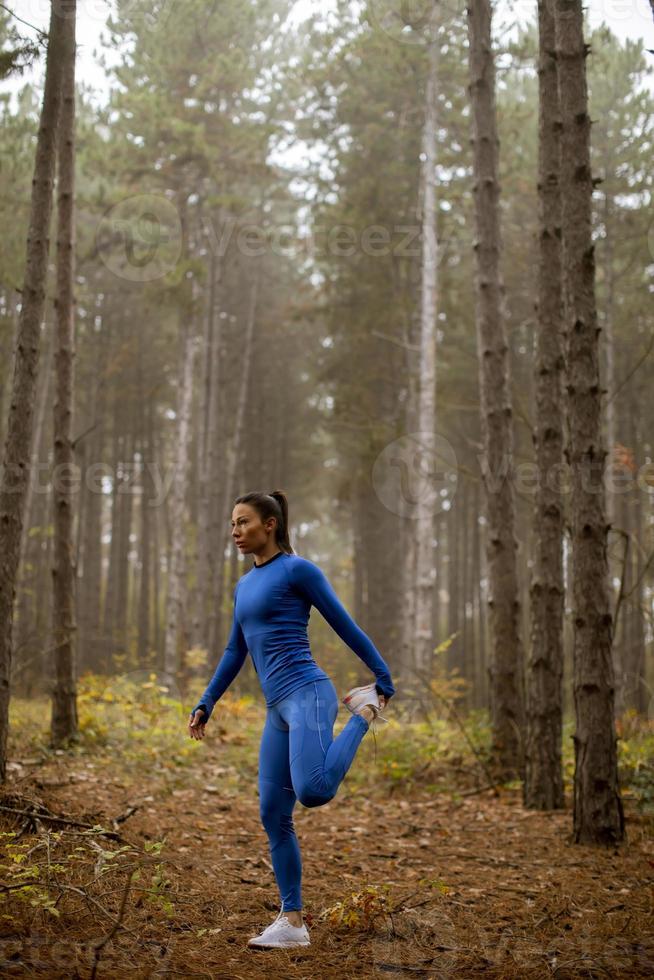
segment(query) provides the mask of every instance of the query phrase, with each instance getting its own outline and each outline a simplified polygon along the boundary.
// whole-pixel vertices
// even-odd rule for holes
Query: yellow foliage
[[[208,651],[206,648],[198,647],[193,647],[184,652],[184,662],[190,669],[194,670],[206,668],[208,664]]]
[[[323,911],[320,918],[325,918],[331,926],[344,926],[350,930],[359,926],[363,930],[369,930],[378,916],[385,916],[390,909],[389,895],[390,885],[368,885],[362,891],[349,893],[343,900],[337,902]]]

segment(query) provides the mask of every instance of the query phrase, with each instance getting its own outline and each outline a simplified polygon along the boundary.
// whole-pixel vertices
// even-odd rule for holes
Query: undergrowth
[[[67,749],[53,750],[49,744],[49,703],[44,699],[11,699],[9,758],[31,756],[44,762],[55,753],[92,759],[99,765],[119,764],[123,776],[139,778],[144,766],[175,784],[180,776],[204,757],[197,754],[220,747],[222,787],[236,791],[244,780],[256,780],[260,736],[265,716],[264,701],[228,691],[215,708],[203,744],[189,738],[187,731],[189,707],[168,691],[155,673],[142,672],[110,678],[92,674],[83,674],[78,683],[79,733]],[[364,791],[371,780],[391,792],[416,786],[436,792],[452,792],[483,787],[489,783],[491,732],[488,711],[477,709],[464,714],[457,706],[463,693],[463,683],[456,676],[434,680],[422,694],[419,706],[410,691],[391,701],[387,713],[390,722],[364,743],[375,764],[352,767],[345,780],[352,791]],[[632,796],[643,813],[654,814],[654,721],[627,712],[617,723],[620,788]],[[565,790],[571,795],[574,775],[573,718],[564,719],[562,750]],[[342,707],[333,732],[337,735],[350,717]],[[519,781],[506,787],[519,788]]]

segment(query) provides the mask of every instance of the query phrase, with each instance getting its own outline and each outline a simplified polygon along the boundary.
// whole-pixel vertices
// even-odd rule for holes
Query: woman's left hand
[[[384,709],[385,705],[386,705],[387,701],[386,697],[382,694],[381,694],[377,697],[379,697],[379,703],[381,708]]]

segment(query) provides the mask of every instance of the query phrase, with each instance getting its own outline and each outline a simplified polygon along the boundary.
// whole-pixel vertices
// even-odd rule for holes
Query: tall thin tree
[[[259,290],[263,273],[261,259],[254,259],[243,346],[241,375],[232,436],[227,449],[225,484],[225,496],[222,502],[222,513],[219,530],[219,547],[218,554],[221,561],[227,545],[229,525],[234,496],[236,495],[236,484],[238,459],[242,448],[245,429],[245,414],[254,353],[254,342],[257,319]]]
[[[53,0],[51,7],[44,92],[37,139],[32,189],[25,273],[16,341],[10,406],[3,461],[2,485],[0,489],[0,782],[5,780],[11,669],[13,612],[24,510],[29,474],[34,398],[38,366],[41,325],[44,312],[55,162],[57,125],[60,107],[65,29],[66,0]]]
[[[435,457],[436,340],[438,244],[436,224],[437,100],[439,41],[438,34],[438,4],[434,2],[427,27],[428,57],[422,142],[422,255],[420,347],[418,406],[419,454],[432,465]],[[414,649],[418,668],[430,668],[433,649],[432,621],[434,596],[433,565],[434,510],[433,487],[426,498],[427,505],[420,510],[415,525],[416,568]]]
[[[523,652],[519,629],[519,601],[517,576],[513,474],[513,441],[509,357],[502,303],[504,289],[500,273],[501,236],[500,230],[498,170],[498,145],[495,100],[495,72],[491,41],[491,0],[470,0],[467,10],[469,37],[470,81],[469,87],[473,124],[474,198],[477,237],[474,246],[476,265],[476,313],[482,434],[484,449],[482,471],[485,490],[488,525],[486,541],[490,593],[491,679],[491,709],[493,732],[493,753],[499,770],[508,778],[522,773],[524,716],[523,673]]]
[[[559,163],[560,128],[553,14],[548,0],[539,0],[539,167],[538,188],[540,216],[537,321],[537,347],[534,368],[536,415],[533,438],[538,474],[537,490],[534,503],[534,562],[531,586],[531,636],[527,681],[527,725],[524,800],[527,807],[549,810],[563,807],[562,732],[563,620],[564,594],[562,545],[564,525],[563,496],[554,478],[561,469],[563,460],[562,371],[563,367],[561,339],[562,319]]]
[[[191,323],[186,325],[183,331],[183,360],[178,381],[176,446],[175,453],[175,474],[172,487],[172,515],[170,567],[168,571],[168,590],[166,604],[166,621],[164,659],[164,670],[165,682],[170,685],[175,681],[178,668],[178,646],[182,618],[185,589],[187,524],[186,513],[186,495],[188,478],[190,434],[194,365],[198,347],[194,317],[190,315]]]
[[[574,641],[574,699],[576,712],[574,802],[574,840],[585,843],[613,843],[624,838],[624,817],[618,782],[616,737],[614,721],[614,678],[612,658],[612,619],[609,596],[604,466],[606,455],[601,432],[601,390],[599,370],[599,345],[595,291],[595,264],[591,220],[592,179],[590,163],[590,132],[585,59],[590,49],[584,42],[582,0],[560,0],[554,5],[558,86],[562,128],[560,157],[567,414],[569,427],[566,457],[571,468],[572,578]]]
[[[74,591],[75,573],[73,526],[73,511],[74,497],[71,482],[74,460],[72,434],[74,342],[75,196],[75,71],[76,49],[76,1],[70,0],[65,10],[62,91],[58,139],[58,219],[55,371],[53,512],[54,516],[53,611],[54,684],[52,696],[51,738],[54,745],[60,745],[77,733]]]

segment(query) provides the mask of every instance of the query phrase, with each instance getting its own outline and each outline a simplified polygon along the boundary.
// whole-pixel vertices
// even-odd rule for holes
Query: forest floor
[[[609,850],[576,846],[570,840],[572,810],[540,813],[523,809],[518,785],[483,790],[472,761],[445,751],[420,767],[421,779],[402,777],[402,760],[390,760],[384,740],[406,742],[406,732],[390,724],[365,740],[336,797],[323,807],[307,809],[296,803],[294,820],[302,851],[304,911],[312,942],[308,948],[267,950],[248,949],[247,940],[276,918],[279,904],[265,833],[259,821],[255,757],[264,716],[258,708],[231,701],[232,725],[211,721],[203,743],[192,742],[180,729],[153,745],[136,725],[125,741],[87,725],[83,744],[65,751],[46,749],[44,733],[10,740],[11,762],[0,800],[0,975],[54,978],[132,978],[188,976],[199,978],[290,978],[432,977],[436,978],[647,977],[654,975],[654,817],[626,792],[627,841]],[[69,824],[46,818],[65,815]]]

